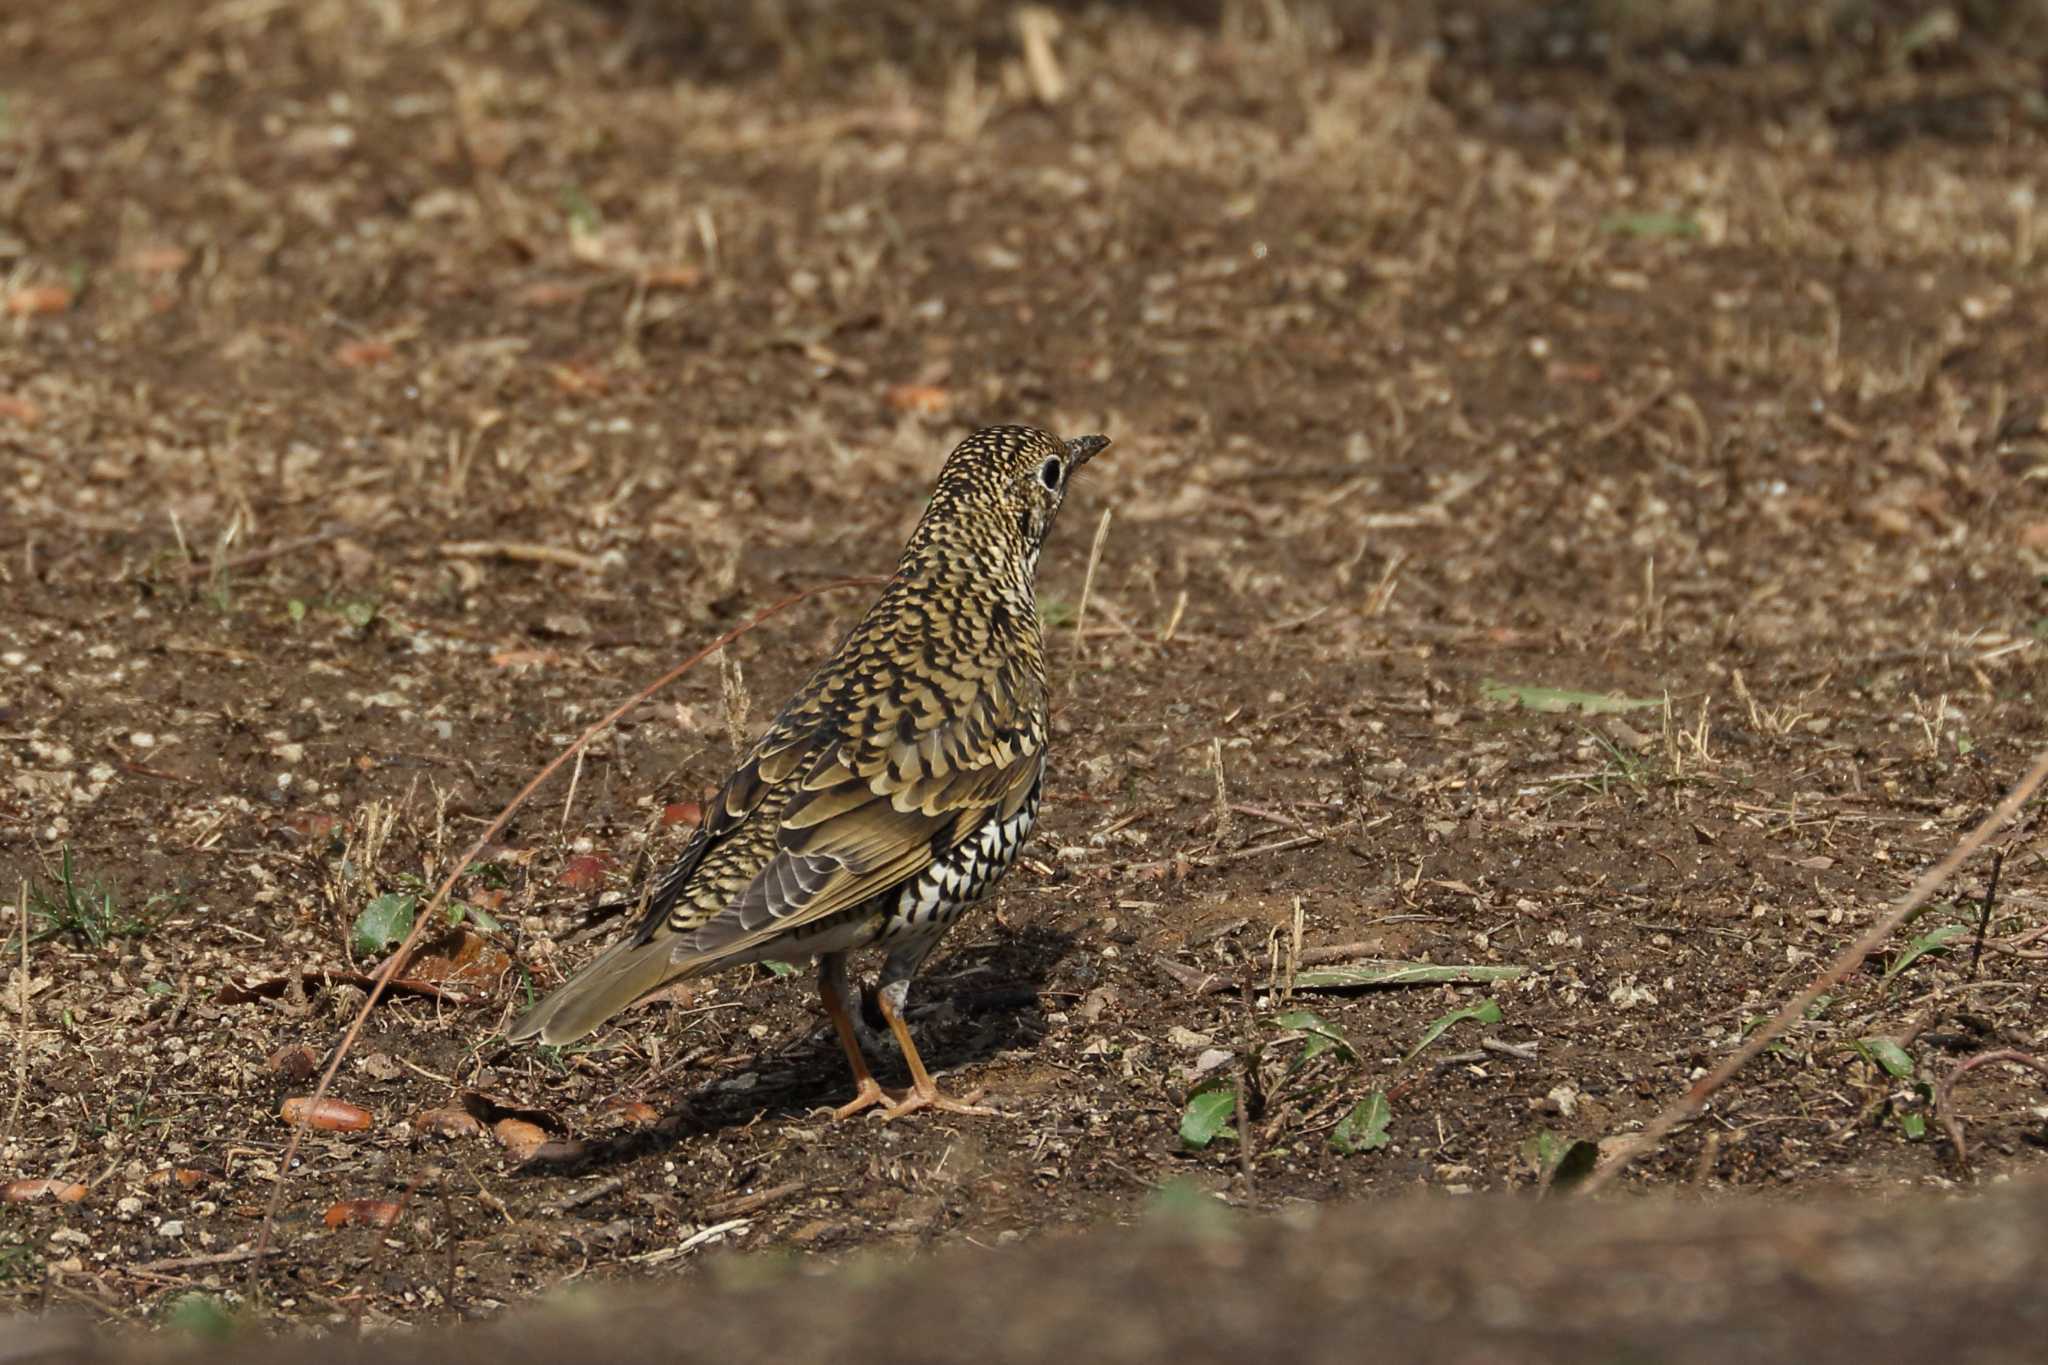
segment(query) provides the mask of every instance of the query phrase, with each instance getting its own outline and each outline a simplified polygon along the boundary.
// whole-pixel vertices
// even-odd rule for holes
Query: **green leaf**
[[[1909,1079],[1914,1075],[1914,1064],[1910,1055],[1897,1043],[1888,1037],[1873,1036],[1860,1039],[1858,1047],[1894,1078]]]
[[[1672,237],[1695,238],[1701,236],[1702,228],[1696,220],[1682,215],[1663,213],[1612,214],[1602,221],[1603,229],[1616,234],[1641,237]]]
[[[364,630],[375,620],[381,605],[376,600],[360,599],[343,602],[338,608],[338,613],[345,623],[358,630]]]
[[[1226,1082],[1217,1087],[1201,1089],[1188,1100],[1180,1125],[1179,1134],[1184,1145],[1193,1150],[1205,1150],[1218,1136],[1236,1139],[1237,1134],[1229,1119],[1234,1118],[1236,1103],[1235,1082]]]
[[[1474,1021],[1486,1024],[1498,1024],[1504,1016],[1497,1002],[1489,997],[1474,1005],[1455,1010],[1433,1021],[1425,1030],[1420,1040],[1403,1059],[1404,1064],[1412,1060],[1451,1027],[1461,1022]]]
[[[787,961],[772,960],[763,960],[761,965],[769,971],[771,975],[779,978],[791,975],[796,971],[796,967]]]
[[[1899,1125],[1905,1137],[1911,1141],[1921,1141],[1926,1137],[1927,1126],[1925,1115],[1917,1111],[1905,1111],[1898,1114]]]
[[[1641,699],[1531,685],[1503,683],[1489,679],[1482,681],[1481,696],[1490,701],[1514,703],[1527,710],[1548,713],[1560,713],[1578,709],[1590,714],[1621,713],[1664,705],[1662,699]]]
[[[1945,951],[1947,945],[1956,938],[1969,935],[1972,931],[1968,925],[1950,924],[1939,927],[1927,934],[1910,941],[1907,946],[1886,969],[1879,984],[1885,985],[1921,957],[1930,953]]]
[[[390,893],[372,899],[354,922],[351,933],[351,946],[359,957],[371,956],[403,940],[412,928],[418,902],[415,896],[405,893]]]
[[[1357,1053],[1343,1033],[1310,1010],[1293,1010],[1275,1017],[1271,1022],[1282,1028],[1301,1031],[1309,1035],[1296,1064],[1307,1062],[1323,1052],[1335,1048],[1352,1060],[1357,1060]]]
[[[301,599],[289,599],[286,608],[286,612],[289,620],[295,624],[303,622],[309,612],[306,603]]]
[[[1292,980],[1295,989],[1338,989],[1356,987],[1454,983],[1486,983],[1516,979],[1526,974],[1529,968],[1518,965],[1436,964],[1384,960],[1363,960],[1359,962],[1301,971]]]
[[[1346,1155],[1386,1147],[1390,1142],[1391,1107],[1385,1092],[1376,1088],[1353,1107],[1334,1128],[1331,1141],[1338,1151]]]

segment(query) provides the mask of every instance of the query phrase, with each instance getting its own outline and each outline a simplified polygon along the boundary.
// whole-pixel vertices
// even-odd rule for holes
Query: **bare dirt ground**
[[[413,1323],[489,1315],[568,1280],[683,1276],[716,1247],[817,1257],[1018,1240],[1140,1216],[1174,1181],[1245,1208],[1532,1186],[1570,1141],[1626,1134],[1726,1052],[1991,807],[2047,739],[2041,227],[2039,56],[1975,23],[1734,17],[1600,29],[1575,6],[1426,6],[1374,24],[1295,6],[881,7],[853,24],[832,7],[203,0],[135,8],[96,0],[0,17],[0,886],[7,890],[4,1174],[84,1196],[0,1202],[0,1303],[154,1322],[218,1302],[266,1323]],[[885,572],[944,450],[974,425],[1014,419],[1117,439],[1074,498],[1040,575],[1059,698],[1048,808],[1031,858],[931,964],[914,999],[927,1057],[1005,1116],[830,1123],[847,1077],[803,975],[705,980],[566,1051],[505,1047],[502,1025],[615,930],[583,909],[671,850],[734,750],[860,609],[859,593],[812,597],[627,719],[469,872],[429,981],[378,1007],[336,1086],[371,1126],[311,1136],[288,1180],[273,1259],[247,1257],[284,1153],[279,1106],[333,1050],[378,956],[351,941],[373,899],[423,893],[525,780],[603,710],[763,604],[835,577]],[[1970,1054],[2048,1045],[2040,963],[2019,937],[2048,920],[2048,871],[2029,823],[1988,857],[1627,1181],[1691,1194],[1940,1188],[2037,1172],[2048,1135],[2038,1077],[1987,1066],[1958,1087],[1969,1170],[1935,1122],[1933,1087]],[[1342,990],[1289,979],[1325,945],[1365,958],[1477,968],[1453,983]],[[1540,688],[1644,703],[1592,715]]]

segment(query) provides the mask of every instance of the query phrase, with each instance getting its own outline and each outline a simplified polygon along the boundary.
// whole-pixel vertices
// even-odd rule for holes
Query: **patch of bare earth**
[[[807,5],[783,29],[677,5],[188,2],[32,7],[0,23],[0,890],[6,891],[4,1176],[57,1183],[0,1203],[0,1303],[153,1321],[196,1290],[277,1321],[395,1323],[490,1313],[572,1277],[673,1277],[713,1246],[814,1255],[1009,1240],[1132,1217],[1176,1179],[1242,1207],[1531,1186],[1571,1141],[1627,1133],[1716,1062],[1988,810],[2043,745],[2042,270],[2034,199],[2043,139],[2012,56],[1972,29],[1873,46],[1657,47],[1548,66],[1484,5],[1358,33],[1281,5],[930,15],[889,7],[880,47]],[[859,593],[814,597],[626,719],[463,878],[435,977],[379,1006],[335,1087],[368,1121],[313,1133],[287,1173],[280,1109],[336,1044],[377,956],[351,944],[369,902],[430,887],[526,778],[607,707],[761,604],[834,577],[885,572],[945,448],[999,419],[1114,435],[1040,569],[1059,702],[1049,804],[1032,855],[921,977],[912,1012],[929,1058],[1005,1116],[830,1123],[848,1079],[805,976],[738,972],[690,985],[566,1052],[503,1045],[508,1017],[615,932],[580,909],[672,851],[734,750],[860,609]],[[2048,1044],[2035,928],[2048,917],[2037,826],[2022,823],[1918,921],[1628,1179],[1643,1188],[1885,1191],[2038,1171],[2044,1130],[2038,1077],[1986,1066],[1956,1091],[1974,1163],[1965,1173],[1934,1114],[1933,1089],[1965,1056]],[[1453,982],[1363,990],[1288,984],[1330,944],[1360,957],[1478,969]],[[1184,1141],[1191,1100],[1230,1084],[1230,1133]],[[274,1259],[249,1258],[264,1205],[288,1176]],[[1084,615],[1081,579],[1102,512],[1112,514]],[[1643,703],[1593,715],[1539,688]]]

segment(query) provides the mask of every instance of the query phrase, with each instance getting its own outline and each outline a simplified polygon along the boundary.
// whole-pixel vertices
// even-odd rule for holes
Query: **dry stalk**
[[[869,576],[831,581],[786,597],[732,628],[598,719],[536,774],[518,792],[455,863],[403,941],[374,976],[369,991],[322,1074],[305,1111],[310,1115],[328,1094],[335,1077],[376,1004],[401,973],[427,925],[439,922],[438,914],[462,874],[504,829],[512,817],[550,777],[626,714],[693,669],[698,663],[791,607],[814,596],[842,589],[878,586],[887,580]],[[249,1283],[252,1294],[306,1129],[304,1122],[294,1124],[259,1228]]]
[[[1853,972],[1996,832],[2011,821],[2048,776],[2048,749],[2044,749],[1991,813],[1955,845],[1947,855],[1915,881],[1903,897],[1808,985],[1727,1059],[1660,1112],[1611,1161],[1592,1172],[1582,1190],[1590,1196],[1609,1184],[1639,1155],[1651,1149],[1680,1124],[1700,1114],[1708,1100],[1754,1058],[1788,1030],[1819,997]]]
[[[2048,1062],[2018,1050],[2004,1049],[1975,1055],[1958,1063],[1938,1085],[1934,1098],[1936,1112],[1953,1145],[1958,1166],[1968,1172],[1967,1154],[1960,1119],[1954,1112],[1951,1101],[1953,1088],[1963,1075],[1980,1066],[1995,1062],[2003,1062],[2029,1068],[2048,1079]]]
[[[24,1101],[28,1076],[30,982],[29,977],[29,931],[27,897],[27,884],[25,880],[19,883],[17,907],[20,954],[18,969],[18,1027],[15,1072],[16,1085],[4,1130],[0,1131],[8,1141],[13,1138]]]
[[[1083,631],[1092,591],[1092,586],[1111,521],[1112,512],[1109,507],[1104,507],[1092,544],[1076,611],[1073,636],[1075,653],[1081,652],[1084,647]]]

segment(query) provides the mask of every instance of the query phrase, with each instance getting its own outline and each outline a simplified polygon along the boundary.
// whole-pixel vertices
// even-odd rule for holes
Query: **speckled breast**
[[[969,906],[986,896],[1011,866],[1032,831],[1040,804],[1042,781],[1035,783],[1020,809],[1007,820],[991,819],[973,836],[963,841],[943,860],[936,862],[900,890],[890,919],[879,937],[884,940],[945,927]]]

